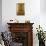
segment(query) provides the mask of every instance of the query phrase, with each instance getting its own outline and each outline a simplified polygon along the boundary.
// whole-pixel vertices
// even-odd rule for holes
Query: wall
[[[3,27],[2,31],[7,31],[8,30],[7,26],[7,22],[12,19],[16,20],[15,19],[19,20],[19,22],[24,22],[26,20],[30,20],[31,23],[34,23],[33,28],[33,37],[34,35],[33,40],[33,44],[34,46],[38,46],[38,40],[36,36],[36,27],[38,27],[39,23],[43,28],[45,32],[46,28],[46,20],[45,22],[46,18],[46,13],[45,15],[46,9],[45,11],[46,7],[46,4],[43,2],[46,2],[45,0],[44,1],[42,0],[26,0],[24,1],[25,5],[25,16],[17,16],[16,13],[16,3],[18,3],[18,0],[2,0],[2,23]]]
[[[40,0],[40,23],[44,30],[45,32],[46,30],[46,20],[45,22],[46,18],[46,0]]]
[[[24,22],[24,21],[29,19],[31,22],[37,23],[38,22],[39,24],[39,20],[40,8],[40,0],[39,1],[35,0],[36,1],[32,0],[31,1],[29,0],[25,0],[25,16],[17,16],[16,13],[16,3],[19,1],[17,0],[18,1],[14,0],[2,0],[2,18],[3,26],[5,26],[7,22],[11,19],[15,19],[19,20],[19,22]],[[32,5],[31,3],[32,1]],[[28,11],[28,12],[27,13],[27,11]],[[20,19],[18,19],[18,18],[19,18]],[[23,19],[22,20],[22,18],[23,18]],[[35,18],[35,19],[34,20],[34,18]],[[37,22],[37,20],[38,20],[38,21]]]
[[[2,0],[0,0],[0,31],[2,31]]]

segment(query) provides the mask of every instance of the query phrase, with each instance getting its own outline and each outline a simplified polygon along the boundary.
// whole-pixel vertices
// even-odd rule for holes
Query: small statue
[[[30,20],[26,20],[25,23],[30,23]]]

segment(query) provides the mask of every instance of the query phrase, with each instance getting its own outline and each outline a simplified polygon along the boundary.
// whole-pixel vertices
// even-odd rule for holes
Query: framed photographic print
[[[17,3],[16,6],[16,14],[19,15],[25,15],[25,12],[24,3]]]

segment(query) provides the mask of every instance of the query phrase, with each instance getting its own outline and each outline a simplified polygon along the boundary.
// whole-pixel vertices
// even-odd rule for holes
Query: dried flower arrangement
[[[45,36],[42,26],[41,28],[39,24],[39,28],[35,28],[37,29],[37,33],[36,36],[38,36],[39,44],[39,46],[45,46]]]

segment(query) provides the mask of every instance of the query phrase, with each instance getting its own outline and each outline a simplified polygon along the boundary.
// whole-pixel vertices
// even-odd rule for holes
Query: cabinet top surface
[[[33,25],[35,23],[6,23],[9,25],[13,25],[18,24],[18,25],[29,24]]]

